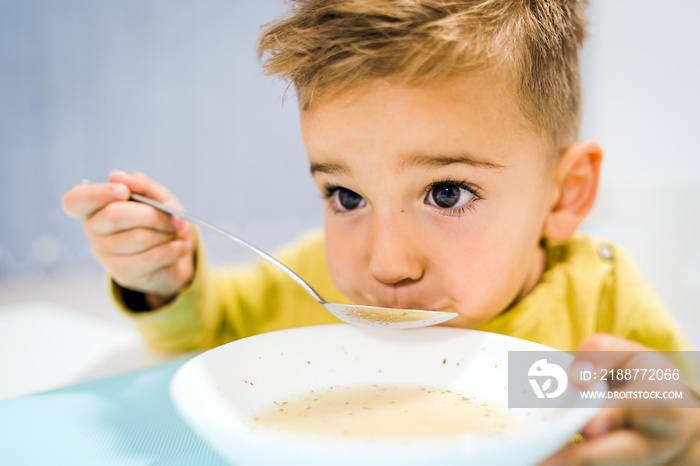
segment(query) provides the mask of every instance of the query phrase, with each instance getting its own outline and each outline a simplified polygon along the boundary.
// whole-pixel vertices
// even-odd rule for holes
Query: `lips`
[[[361,295],[361,300],[357,303],[367,305],[382,307],[402,309],[426,310],[435,311],[448,311],[449,303],[447,299],[437,300],[427,300],[423,299],[419,300],[413,299],[403,299],[398,296],[400,290],[394,290],[394,296],[390,297],[385,294],[382,296],[365,294]]]

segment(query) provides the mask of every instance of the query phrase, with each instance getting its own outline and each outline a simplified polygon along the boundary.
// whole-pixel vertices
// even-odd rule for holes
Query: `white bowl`
[[[236,465],[348,465],[371,464],[392,465],[535,464],[559,449],[594,415],[597,409],[576,407],[535,409],[513,409],[525,420],[526,428],[510,430],[488,435],[463,433],[445,436],[365,439],[280,432],[252,427],[252,419],[259,411],[291,396],[333,386],[367,386],[371,384],[438,388],[466,393],[507,406],[508,351],[557,351],[548,347],[512,337],[471,330],[439,327],[405,330],[370,329],[340,324],[298,328],[263,334],[229,343],[197,356],[183,365],[174,376],[170,389],[172,401],[184,419],[205,441]]]

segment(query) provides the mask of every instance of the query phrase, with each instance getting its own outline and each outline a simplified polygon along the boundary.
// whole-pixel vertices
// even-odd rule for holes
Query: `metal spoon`
[[[330,303],[324,300],[308,283],[286,266],[271,256],[233,235],[191,215],[165,205],[146,197],[136,194],[132,194],[131,199],[151,206],[166,213],[182,218],[223,235],[250,250],[279,268],[295,281],[328,311],[335,316],[344,321],[355,325],[369,327],[410,328],[429,326],[441,323],[458,316],[457,312],[447,312],[379,307],[350,304]]]

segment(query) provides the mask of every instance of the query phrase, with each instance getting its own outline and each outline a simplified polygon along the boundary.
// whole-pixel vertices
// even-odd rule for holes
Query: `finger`
[[[603,333],[595,333],[582,342],[577,351],[642,351],[648,350],[650,349],[636,342],[619,337],[611,334]]]
[[[152,277],[160,270],[175,265],[179,260],[192,255],[194,248],[192,242],[188,240],[174,240],[156,246],[138,254],[128,255],[115,255],[110,257],[110,269],[116,282],[124,287],[147,292],[158,292],[162,290],[153,289],[151,282]]]
[[[185,209],[170,191],[141,172],[135,172],[128,174],[119,170],[115,170],[109,174],[109,181],[123,183],[133,192],[140,194],[169,206],[181,210]],[[182,228],[186,222],[182,219],[178,217],[173,217],[173,223],[176,229]]]
[[[191,254],[181,258],[171,265],[162,268],[154,272],[148,279],[155,290],[163,290],[159,293],[146,293],[151,297],[146,299],[152,303],[153,308],[159,307],[169,301],[183,289],[192,279],[194,272],[194,262]]]
[[[676,465],[696,465],[700,464],[700,438],[696,437],[694,441],[690,443],[689,447],[686,450],[681,456],[681,457],[671,463],[671,464]]]
[[[607,434],[616,429],[621,428],[625,425],[626,419],[625,409],[620,408],[603,408],[586,424],[582,430],[582,433],[586,439],[593,439]]]
[[[90,216],[112,202],[127,200],[130,195],[130,191],[128,187],[122,183],[106,183],[102,184],[89,184],[76,186],[65,193],[62,199],[62,207],[65,212],[72,217],[85,218]]]
[[[602,333],[597,333],[584,340],[576,351],[574,360],[569,371],[570,379],[573,384],[580,388],[588,388],[595,380],[581,380],[577,375],[584,371],[596,372],[604,369],[611,370],[629,366],[633,358],[639,358],[639,353],[651,350],[638,343],[617,337],[613,335]]]
[[[109,235],[135,228],[146,228],[166,233],[173,234],[182,229],[186,223],[145,204],[129,201],[123,202],[114,202],[106,206],[87,219],[85,223],[86,234],[91,237]]]
[[[659,438],[631,430],[618,430],[605,436],[575,445],[568,446],[553,457],[555,461],[547,464],[584,465],[654,465],[665,464],[682,453],[686,446],[685,442],[680,442],[673,438]]]
[[[128,174],[122,171],[117,170],[110,173],[109,180],[115,183],[123,183],[133,192],[138,193],[155,200],[170,206],[181,209],[182,207],[169,190],[144,174],[140,172],[135,172]]]
[[[176,234],[172,233],[167,233],[148,228],[138,227],[103,236],[95,245],[95,255],[131,255],[140,253],[157,246],[176,239]]]
[[[100,241],[95,242],[96,255],[131,255],[140,253],[169,241],[173,241],[178,239],[187,240],[194,244],[195,242],[193,234],[188,224],[185,224],[185,226],[174,234],[170,233],[166,233],[148,228],[135,228],[100,237]]]
[[[582,430],[584,437],[589,440],[600,437],[618,429],[633,429],[649,435],[661,437],[669,437],[683,434],[684,429],[689,425],[692,410],[684,408],[654,408],[636,407],[632,408],[621,407],[617,408],[606,408],[599,411],[594,418],[590,420]]]

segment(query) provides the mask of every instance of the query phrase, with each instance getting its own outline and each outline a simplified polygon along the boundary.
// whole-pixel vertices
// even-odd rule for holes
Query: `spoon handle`
[[[149,205],[165,213],[182,218],[191,222],[207,228],[226,237],[260,256],[280,269],[290,277],[321,304],[326,303],[312,287],[297,274],[275,258],[235,236],[219,228],[189,214],[174,208],[170,207],[146,197],[135,193],[131,193],[131,200]]]

